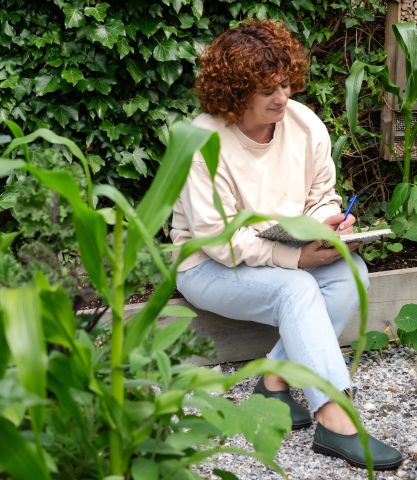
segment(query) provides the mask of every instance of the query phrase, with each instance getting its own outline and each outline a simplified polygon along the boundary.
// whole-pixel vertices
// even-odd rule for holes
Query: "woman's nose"
[[[283,87],[279,87],[275,90],[274,95],[274,100],[278,102],[285,102],[287,99],[288,98],[287,89],[281,88]]]

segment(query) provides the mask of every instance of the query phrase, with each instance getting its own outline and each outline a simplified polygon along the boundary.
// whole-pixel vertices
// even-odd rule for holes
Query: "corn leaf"
[[[40,456],[35,453],[36,451],[34,445],[28,442],[11,423],[3,418],[0,418],[0,469],[3,470],[14,479],[19,480],[46,480],[51,479],[45,465]]]
[[[178,122],[173,125],[170,133],[169,142],[159,169],[151,186],[137,207],[136,213],[151,236],[155,235],[170,215],[173,206],[182,189],[188,174],[194,152],[209,142],[218,143],[218,134],[195,126],[186,122]],[[125,255],[125,274],[133,268],[137,250],[142,243],[133,227],[129,227]],[[217,148],[208,146],[205,148]]]
[[[402,23],[396,24],[392,26],[396,38],[404,54],[406,69],[406,84],[401,107],[402,109],[411,110],[416,102],[417,100],[417,27],[415,23],[406,22]]]
[[[46,398],[46,381],[47,359],[41,317],[41,310],[38,289],[33,284],[14,289],[0,289],[0,305],[3,320],[5,336],[14,361],[16,365],[21,383],[27,391],[41,398]],[[44,418],[44,408],[41,404],[31,407],[31,417],[35,432],[40,432]]]

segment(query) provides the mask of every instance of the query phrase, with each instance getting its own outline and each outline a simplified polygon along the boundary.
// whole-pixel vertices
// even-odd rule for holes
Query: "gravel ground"
[[[395,471],[375,472],[375,480],[417,479],[417,411],[416,350],[404,347],[396,347],[377,352],[371,352],[363,356],[354,380],[358,388],[355,401],[363,422],[369,433],[397,448],[402,452],[404,461],[401,467]],[[290,480],[358,480],[367,478],[366,471],[351,466],[344,461],[315,453],[310,449],[315,427],[314,425],[308,429],[293,432],[284,439],[277,457],[277,462],[283,469]],[[233,472],[241,480],[274,480],[283,478],[267,469],[256,461],[248,458],[226,454],[219,457],[216,467]],[[236,385],[226,396],[234,401],[239,402],[250,396],[257,379],[252,378]],[[220,478],[211,473],[213,464],[201,466],[198,470],[200,474],[211,480]],[[229,445],[243,448],[249,448],[242,436],[236,436],[230,441]],[[225,364],[218,367],[225,373],[230,373],[239,368],[240,364]],[[293,395],[302,403],[306,405],[302,392],[296,390]],[[345,359],[349,365],[350,357],[346,354]]]

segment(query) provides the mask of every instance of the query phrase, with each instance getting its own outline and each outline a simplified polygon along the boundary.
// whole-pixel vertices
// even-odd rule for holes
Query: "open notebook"
[[[279,224],[277,224],[257,234],[257,236],[271,240],[290,244],[295,247],[300,247],[311,242],[297,239],[284,230],[284,228]],[[346,243],[359,242],[365,244],[380,240],[393,233],[389,227],[384,229],[363,231],[344,235],[340,235],[340,239]],[[330,246],[329,244],[324,246]]]

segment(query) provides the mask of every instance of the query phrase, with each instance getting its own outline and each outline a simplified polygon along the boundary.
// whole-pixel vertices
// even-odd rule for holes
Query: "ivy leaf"
[[[117,107],[116,101],[111,97],[106,97],[98,96],[91,99],[87,106],[88,110],[94,109],[101,120],[104,118],[106,113],[109,108],[113,110]]]
[[[0,83],[0,88],[8,88],[15,89],[16,86],[19,80],[19,75],[12,75],[10,76]]]
[[[183,68],[180,62],[165,62],[158,65],[157,70],[161,77],[164,82],[171,86],[181,75],[183,71]]]
[[[102,2],[104,3],[99,3],[94,7],[85,7],[84,10],[84,14],[87,16],[94,17],[97,21],[101,22],[105,20],[107,11],[110,6],[108,3]]]
[[[136,96],[128,101],[129,102],[124,103],[122,107],[128,117],[130,117],[139,109],[144,112],[148,111],[149,103],[149,99],[145,97],[140,96]]]
[[[403,305],[399,313],[394,320],[397,326],[406,332],[412,332],[417,330],[417,304],[407,304]]]
[[[167,100],[165,104],[168,108],[172,108],[180,111],[185,114],[188,114],[189,110],[188,109],[188,105],[186,101],[182,99],[174,99],[172,100]]]
[[[91,169],[93,173],[94,174],[95,174],[102,169],[100,168],[105,165],[105,161],[98,155],[94,154],[91,154],[87,155],[87,160]]]
[[[189,42],[183,41],[179,43],[179,54],[180,58],[188,60],[192,63],[195,63],[196,55],[196,53],[193,47]]]
[[[124,37],[126,34],[123,22],[117,19],[111,19],[105,24],[101,25],[97,25],[90,29],[90,38],[106,47],[111,49],[120,37]]]
[[[160,21],[153,18],[147,17],[143,17],[135,23],[135,27],[140,30],[140,32],[147,36],[148,38],[154,34],[160,27]]]
[[[141,147],[136,147],[132,153],[124,151],[121,155],[121,160],[117,168],[117,172],[126,178],[133,178],[137,179],[143,176],[147,177],[147,168],[145,163],[142,159],[149,159],[147,154]]]
[[[135,84],[139,83],[142,79],[146,77],[146,73],[143,69],[139,64],[139,63],[134,60],[130,58],[129,57],[126,61],[126,67],[128,71],[132,77],[135,83]]]
[[[200,19],[202,17],[203,13],[203,9],[204,3],[203,5],[203,0],[193,0],[192,3],[192,9],[194,16],[198,19]]]
[[[35,90],[36,96],[41,96],[47,93],[53,92],[60,89],[61,85],[59,80],[56,76],[48,75],[41,75],[34,78]]]
[[[179,16],[179,17],[181,28],[186,29],[191,28],[194,24],[194,17],[190,15],[185,13],[180,15]]]
[[[64,105],[58,105],[52,105],[47,108],[47,111],[50,117],[54,118],[64,129],[71,118],[77,122],[79,118],[78,110],[72,107]]]
[[[115,84],[117,82],[113,79],[109,78],[100,78],[98,79],[94,79],[92,82],[94,86],[94,89],[103,94],[106,95],[111,91],[111,85]]]
[[[171,38],[161,41],[153,50],[153,55],[156,60],[160,62],[172,61],[176,60],[180,58],[180,53],[178,48],[178,44],[175,39]]]
[[[119,55],[119,58],[122,59],[130,53],[134,53],[134,48],[130,46],[126,38],[120,38],[117,43],[117,47]]]
[[[171,2],[176,13],[178,14],[182,6],[183,2],[182,0],[172,0],[172,2]]]
[[[80,9],[75,7],[68,3],[64,3],[63,10],[65,17],[65,27],[68,28],[79,27],[85,25],[86,22],[83,14]]]
[[[110,121],[108,120],[104,120],[100,125],[100,129],[106,132],[106,133],[108,137],[111,141],[119,139],[120,135],[125,135],[129,133],[129,129],[128,125],[124,124],[120,123],[122,124],[115,125]]]
[[[83,73],[79,70],[75,68],[67,68],[69,69],[65,69],[61,74],[61,77],[69,83],[71,83],[74,87],[80,80],[84,79],[84,77]]]

